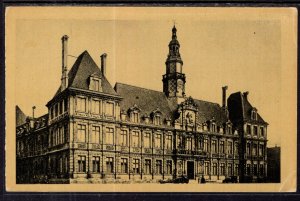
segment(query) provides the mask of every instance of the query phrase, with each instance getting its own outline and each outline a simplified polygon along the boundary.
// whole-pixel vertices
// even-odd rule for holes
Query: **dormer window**
[[[254,107],[251,111],[251,119],[253,120],[257,120],[257,109],[255,108]]]
[[[232,125],[229,121],[227,124],[226,122],[226,134],[232,134]]]
[[[211,120],[210,119],[209,126],[210,132],[217,132],[217,128],[214,118]]]
[[[141,111],[137,106],[135,103],[134,106],[129,109],[130,121],[135,123],[139,123],[140,117],[140,111]]]
[[[89,90],[100,92],[102,91],[101,78],[96,74],[92,74],[89,79]]]
[[[151,114],[154,126],[155,125],[161,125],[161,121],[162,123],[161,118],[162,113],[161,113],[159,108],[158,108],[151,113]]]

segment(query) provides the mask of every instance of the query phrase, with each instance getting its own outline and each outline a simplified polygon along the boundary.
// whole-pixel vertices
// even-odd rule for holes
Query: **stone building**
[[[16,134],[17,148],[17,183],[97,183],[131,181],[154,182],[163,179],[169,179],[184,176],[196,181],[203,176],[208,181],[220,181],[231,176],[237,176],[241,182],[251,182],[265,179],[267,164],[266,160],[267,124],[258,113],[256,108],[251,106],[247,98],[248,93],[238,92],[230,95],[227,101],[226,92],[227,86],[222,88],[222,105],[206,101],[195,99],[185,94],[186,79],[180,52],[180,45],[177,39],[177,31],[174,25],[172,32],[172,38],[169,44],[169,51],[166,63],[166,72],[163,76],[163,91],[156,91],[117,82],[113,88],[105,76],[106,68],[106,54],[101,55],[101,64],[99,68],[86,50],[81,54],[70,69],[68,69],[67,58],[68,36],[62,36],[62,68],[61,85],[52,99],[47,103],[48,113],[38,118],[26,117],[18,107]]]

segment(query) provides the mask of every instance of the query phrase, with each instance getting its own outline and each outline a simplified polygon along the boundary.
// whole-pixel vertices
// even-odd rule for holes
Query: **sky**
[[[280,115],[281,73],[281,24],[279,20],[260,15],[252,18],[246,18],[243,12],[226,14],[218,18],[218,12],[180,12],[180,10],[167,12],[151,11],[146,14],[142,12],[131,13],[123,16],[121,11],[103,9],[104,15],[82,13],[83,17],[73,17],[79,14],[71,12],[70,16],[58,11],[56,16],[50,13],[43,15],[33,12],[31,16],[17,20],[16,26],[15,47],[16,52],[15,65],[15,88],[16,104],[28,115],[32,114],[32,105],[36,106],[35,114],[39,116],[47,113],[46,103],[52,98],[60,85],[61,71],[61,37],[66,34],[69,36],[68,45],[68,54],[76,57],[85,50],[89,52],[96,63],[100,65],[100,54],[107,53],[107,77],[113,87],[116,81],[146,88],[162,91],[162,76],[165,72],[165,63],[168,52],[168,44],[171,39],[171,30],[175,22],[177,30],[177,37],[181,46],[180,51],[183,62],[183,72],[186,76],[186,94],[194,98],[222,104],[222,86],[228,85],[227,98],[231,93],[249,91],[248,99],[252,105],[258,109],[258,113],[269,123],[268,132],[269,145],[280,145],[281,137],[279,132],[280,120]],[[68,60],[69,70],[76,58],[69,56]]]

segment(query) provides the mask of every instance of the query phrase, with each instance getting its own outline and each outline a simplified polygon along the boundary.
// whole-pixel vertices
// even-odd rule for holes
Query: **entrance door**
[[[192,161],[187,161],[187,173],[188,179],[194,179],[194,162]]]

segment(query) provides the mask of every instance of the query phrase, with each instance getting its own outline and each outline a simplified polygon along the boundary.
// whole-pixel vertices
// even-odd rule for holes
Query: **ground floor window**
[[[138,174],[140,172],[139,165],[139,159],[133,159],[133,173],[134,173]]]
[[[253,172],[254,176],[257,176],[258,175],[258,171],[257,164],[254,164],[253,167]]]
[[[86,170],[86,156],[78,156],[78,172],[85,172]]]
[[[246,167],[246,174],[249,175],[250,175],[250,168],[251,168],[250,164],[247,164]]]
[[[217,163],[213,163],[212,166],[212,172],[213,170],[212,174],[214,175],[217,175]]]
[[[166,173],[168,174],[172,174],[172,161],[171,160],[167,160],[166,164],[167,172]]]
[[[98,172],[99,174],[100,170],[100,157],[98,156],[93,156],[92,160],[93,168],[92,166],[93,172]]]
[[[209,164],[210,163],[206,162],[204,164],[204,173],[205,175],[209,175]]]
[[[263,176],[264,174],[264,165],[262,164],[260,164],[260,175]]]
[[[151,160],[149,159],[145,159],[145,171],[144,169],[145,173],[146,174],[151,174]]]
[[[239,174],[239,165],[237,164],[235,164],[235,175],[238,176]]]
[[[126,158],[121,158],[121,173],[128,173],[128,159]]]
[[[220,165],[220,175],[225,175],[225,165],[226,164],[222,163]]]
[[[106,172],[109,173],[113,173],[113,157],[107,157],[106,160]]]
[[[162,174],[162,160],[156,160],[156,173],[158,174]]]
[[[232,172],[232,164],[230,162],[228,165],[228,176],[232,176],[233,175]]]

